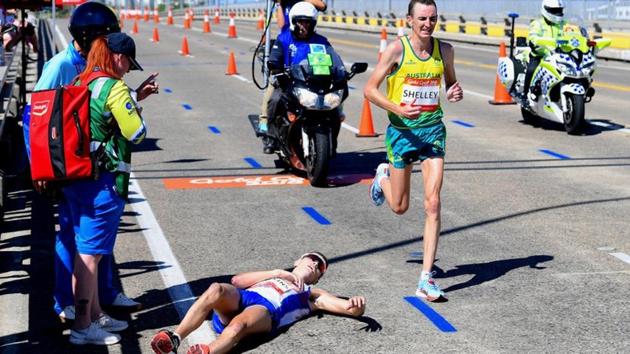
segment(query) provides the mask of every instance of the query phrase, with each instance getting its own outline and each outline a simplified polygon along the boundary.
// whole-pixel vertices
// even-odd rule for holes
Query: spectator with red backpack
[[[123,33],[112,33],[94,39],[89,53],[86,67],[79,77],[78,84],[87,85],[91,92],[90,106],[91,146],[104,153],[97,155],[98,179],[83,179],[66,183],[62,190],[70,211],[70,217],[76,236],[77,254],[75,258],[74,276],[76,280],[75,294],[76,317],[69,341],[74,344],[87,344],[108,345],[120,342],[120,336],[112,333],[127,328],[127,323],[104,316],[99,304],[97,280],[99,262],[103,255],[112,255],[118,227],[127,197],[131,163],[131,146],[143,140],[146,131],[139,107],[123,79],[124,75],[131,70],[143,70],[136,60],[135,44],[132,38]]]
[[[91,47],[92,41],[99,36],[120,31],[118,20],[112,9],[105,5],[97,2],[87,2],[77,7],[74,11],[70,20],[69,30],[74,40],[66,49],[60,52],[45,64],[42,74],[35,87],[35,91],[52,89],[69,84],[82,72],[86,65],[86,58]],[[70,217],[70,210],[62,195],[58,202],[59,231],[56,236],[55,255],[55,287],[54,291],[55,311],[62,320],[75,320],[74,296],[72,288],[72,276],[76,251],[75,234]],[[113,285],[113,260],[111,255],[104,255],[99,265],[98,290],[101,303],[126,309],[139,309],[141,304],[128,298],[122,291]],[[157,84],[150,82],[138,89],[138,99],[140,100],[157,91]],[[45,188],[45,183],[39,182],[34,186],[41,191]],[[28,134],[24,134],[29,154]],[[29,122],[24,121],[26,128]]]

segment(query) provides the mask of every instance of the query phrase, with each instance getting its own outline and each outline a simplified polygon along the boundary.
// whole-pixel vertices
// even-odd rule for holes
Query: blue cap
[[[130,62],[130,70],[143,70],[135,58],[136,50],[134,41],[131,37],[121,31],[116,33],[111,33],[106,36],[107,44],[108,48],[114,53],[123,54],[127,56]]]

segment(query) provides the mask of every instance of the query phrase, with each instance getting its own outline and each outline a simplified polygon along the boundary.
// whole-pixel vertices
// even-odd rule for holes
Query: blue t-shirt
[[[331,46],[326,37],[325,37],[315,33],[307,40],[301,40],[293,37],[290,31],[282,33],[277,37],[277,42],[281,43],[284,66],[287,67],[295,64],[299,64],[302,60],[307,59],[309,53],[316,51],[312,50],[312,46],[317,45]]]
[[[86,65],[86,61],[74,47],[75,46],[71,44],[64,50],[55,55],[55,56],[45,63],[42,74],[35,86],[34,91],[58,88],[60,86],[70,84],[74,78],[82,72]]]

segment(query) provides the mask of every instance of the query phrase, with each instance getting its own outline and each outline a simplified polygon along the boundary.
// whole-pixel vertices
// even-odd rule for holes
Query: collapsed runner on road
[[[388,162],[379,165],[369,192],[376,206],[386,201],[396,214],[404,214],[409,208],[410,182],[413,162],[420,160],[424,187],[424,205],[425,213],[423,266],[416,292],[417,296],[433,301],[444,298],[444,294],[433,280],[431,271],[435,258],[440,228],[440,193],[443,179],[446,130],[442,121],[443,113],[440,103],[441,80],[444,76],[447,98],[451,102],[461,101],[464,93],[456,79],[454,67],[454,52],[452,46],[431,36],[437,23],[437,7],[434,0],[411,0],[408,7],[407,21],[412,30],[411,34],[389,44],[363,90],[367,99],[387,111],[390,122],[385,139]],[[379,91],[379,86],[387,77],[387,97]]]
[[[182,340],[203,323],[213,311],[212,320],[214,329],[219,336],[210,344],[196,344],[189,348],[188,353],[224,353],[230,351],[240,340],[249,335],[267,333],[276,333],[281,328],[289,325],[309,315],[315,311],[324,311],[329,313],[357,317],[361,316],[365,310],[365,298],[357,295],[346,300],[314,286],[328,269],[328,262],[325,256],[318,252],[310,252],[301,256],[294,264],[295,268],[290,272],[280,269],[242,273],[232,277],[231,284],[221,283],[214,283],[198,298],[174,332],[163,330],[156,334],[151,341],[152,350],[158,354],[176,352]]]

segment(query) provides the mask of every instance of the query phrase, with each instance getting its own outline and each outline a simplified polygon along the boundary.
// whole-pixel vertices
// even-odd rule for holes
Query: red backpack
[[[72,84],[53,89],[37,91],[31,94],[31,113],[29,129],[31,156],[31,173],[33,181],[57,181],[93,178],[98,174],[97,163],[90,151],[91,134],[90,127],[90,99],[91,93],[88,87],[89,83],[100,77],[110,77],[106,74],[96,71],[78,86]]]

